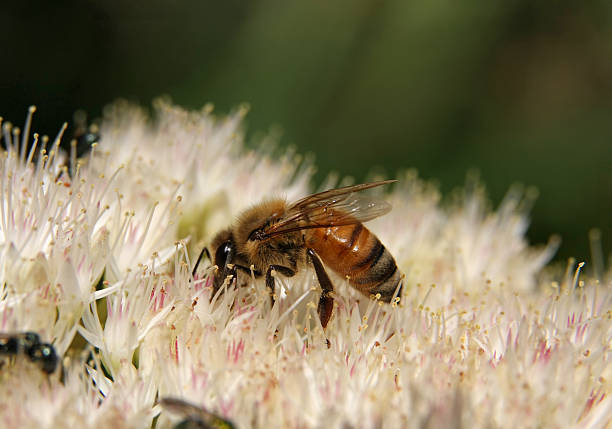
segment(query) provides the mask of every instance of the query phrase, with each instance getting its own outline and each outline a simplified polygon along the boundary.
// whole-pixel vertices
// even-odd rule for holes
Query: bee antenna
[[[208,251],[207,247],[204,247],[200,253],[192,272],[192,277],[195,281],[195,276],[200,263],[204,255],[212,262],[209,251]]]

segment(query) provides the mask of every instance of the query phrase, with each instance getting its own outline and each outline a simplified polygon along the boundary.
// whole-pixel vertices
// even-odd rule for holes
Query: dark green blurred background
[[[557,258],[590,259],[588,232],[591,227],[600,227],[607,256],[612,238],[612,3],[608,0],[470,2],[383,0],[294,1],[57,1],[15,1],[4,4],[0,18],[1,65],[0,70],[0,115],[22,125],[28,104],[38,105],[33,128],[42,133],[55,134],[63,121],[71,119],[75,109],[85,109],[93,118],[101,116],[102,107],[120,96],[149,106],[152,99],[166,93],[178,104],[195,109],[210,101],[223,113],[245,101],[252,106],[247,118],[250,136],[281,126],[281,142],[296,145],[300,151],[316,153],[319,181],[331,170],[361,179],[374,167],[391,178],[399,169],[416,168],[425,179],[436,179],[445,193],[464,183],[467,170],[477,168],[495,205],[513,182],[535,185],[540,191],[529,233],[531,243],[545,242],[552,233],[560,233],[564,241]]]

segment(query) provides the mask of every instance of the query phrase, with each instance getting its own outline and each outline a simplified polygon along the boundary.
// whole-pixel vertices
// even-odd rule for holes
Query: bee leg
[[[258,272],[260,271],[254,269],[252,270],[251,268],[247,267],[237,264],[233,265],[238,269],[242,270],[245,273],[249,275],[250,275],[252,272],[255,277],[259,277],[261,276],[261,272]]]
[[[234,264],[235,271],[239,270],[243,272],[249,276],[250,277],[252,276],[257,277],[261,277],[262,273],[259,271],[255,269],[241,265],[237,264]]]
[[[193,269],[192,274],[192,278],[196,279],[195,278],[195,274],[196,276],[197,269],[204,255],[210,260],[212,260],[209,252],[207,248],[205,246],[200,253],[196,263]]]
[[[270,265],[267,270],[266,275],[266,285],[270,292],[271,304],[273,305],[275,301],[274,295],[275,291],[275,281],[272,275],[273,270],[282,274],[287,277],[291,277],[295,275],[295,270],[284,266],[278,265]]]
[[[333,309],[333,298],[331,294],[333,291],[333,285],[320,260],[314,250],[309,248],[307,251],[308,256],[309,256],[314,267],[317,278],[322,289],[322,293],[318,305],[318,312],[322,326],[325,329],[331,317]]]

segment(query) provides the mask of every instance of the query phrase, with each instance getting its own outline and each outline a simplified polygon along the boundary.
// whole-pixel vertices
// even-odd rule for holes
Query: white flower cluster
[[[59,150],[60,135],[52,142],[35,134],[29,143],[32,108],[23,132],[5,123],[2,128],[5,150],[0,158],[0,335],[31,331],[53,344],[63,366],[49,376],[24,356],[0,356],[0,427],[69,427],[168,428],[184,418],[159,405],[161,397],[182,398],[241,428],[277,427],[302,428],[573,427],[600,428],[612,422],[612,277],[591,278],[579,273],[582,266],[571,263],[566,273],[543,275],[541,271],[555,250],[555,241],[542,248],[529,247],[524,236],[531,193],[513,189],[495,212],[488,208],[481,187],[473,180],[451,204],[441,204],[438,192],[408,172],[385,198],[394,205],[391,213],[368,224],[395,257],[406,277],[401,303],[386,304],[357,294],[344,279],[332,277],[336,286],[334,316],[323,332],[315,308],[320,290],[312,269],[303,269],[293,278],[275,277],[282,292],[272,308],[262,279],[254,279],[245,287],[224,286],[223,292],[211,297],[211,267],[201,279],[190,277],[196,252],[243,209],[269,196],[284,195],[289,201],[307,195],[312,166],[290,151],[279,158],[244,148],[241,127],[244,109],[219,119],[208,108],[192,113],[159,101],[153,121],[139,109],[121,102],[109,109],[100,128],[101,140],[83,160],[67,159]]]

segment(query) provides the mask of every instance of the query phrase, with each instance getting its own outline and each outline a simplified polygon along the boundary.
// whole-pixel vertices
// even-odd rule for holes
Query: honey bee
[[[59,359],[53,346],[47,343],[42,343],[38,334],[33,332],[26,332],[22,333],[0,333],[0,356],[11,359],[20,356],[25,356],[33,363],[39,366],[44,373],[49,374],[54,372],[58,364]]]
[[[177,398],[166,397],[160,399],[160,403],[164,409],[174,414],[182,415],[184,419],[174,426],[174,429],[236,429],[233,423],[214,414],[209,412],[203,408],[185,401]]]
[[[369,199],[359,193],[365,190],[395,182],[395,179],[338,188],[314,194],[290,204],[281,199],[268,200],[254,206],[242,213],[234,225],[218,233],[212,241],[216,270],[213,281],[213,290],[215,294],[229,275],[236,279],[238,269],[249,276],[251,272],[257,277],[265,276],[266,285],[273,298],[275,286],[274,273],[279,273],[289,278],[308,263],[312,264],[322,291],[318,305],[318,313],[323,329],[327,326],[333,311],[333,286],[323,264],[341,276],[348,279],[349,284],[365,295],[373,295],[388,303],[395,297],[401,297],[402,276],[393,257],[376,236],[361,223],[389,213],[391,205],[385,201]],[[203,254],[210,256],[204,247],[193,270],[194,277]]]

